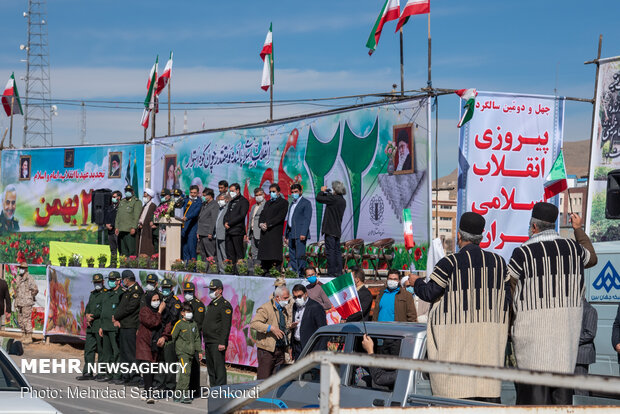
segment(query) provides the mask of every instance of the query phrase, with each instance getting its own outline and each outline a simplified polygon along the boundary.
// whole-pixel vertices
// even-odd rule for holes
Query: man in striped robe
[[[461,215],[457,237],[459,252],[440,259],[426,284],[423,278],[415,279],[414,290],[422,300],[433,303],[428,315],[427,343],[428,359],[435,360],[503,367],[509,322],[509,287],[506,283],[506,264],[501,256],[481,249],[479,245],[484,231],[485,219],[477,213],[468,212]],[[450,398],[463,398],[500,403],[501,381],[442,374],[430,374],[433,395]]]
[[[582,304],[584,292],[584,268],[596,265],[597,258],[589,238],[581,228],[581,217],[571,213],[571,223],[574,230],[575,240],[560,237],[556,231],[557,207],[550,203],[541,202],[534,204],[529,231],[530,239],[513,251],[508,267],[507,281],[512,287],[512,306],[515,314],[512,330],[512,337],[518,368],[559,373],[573,373],[576,363],[582,319]],[[563,398],[559,389],[546,386],[523,384],[516,384],[518,405],[572,404]]]

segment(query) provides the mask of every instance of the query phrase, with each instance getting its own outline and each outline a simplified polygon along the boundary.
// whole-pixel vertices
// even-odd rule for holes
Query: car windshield
[[[0,391],[21,391],[21,387],[27,387],[28,385],[24,379],[18,371],[14,366],[7,358],[5,354],[0,352]]]

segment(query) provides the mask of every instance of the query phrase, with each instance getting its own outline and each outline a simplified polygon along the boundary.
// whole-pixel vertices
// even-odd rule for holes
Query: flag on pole
[[[560,149],[560,152],[553,164],[548,174],[545,179],[544,190],[545,199],[551,198],[560,193],[568,188],[567,183],[565,166],[562,152]]]
[[[403,218],[404,236],[405,248],[408,249],[413,248],[415,245],[413,237],[412,221],[411,217],[411,213],[410,209],[403,209]]]
[[[158,61],[158,55],[154,64],[150,72],[148,81],[147,82],[147,94],[144,103],[145,108],[141,120],[141,124],[145,129],[148,128],[150,111],[155,107],[155,101],[156,97],[155,90],[155,86],[157,81]]]
[[[397,20],[399,16],[400,10],[399,0],[386,0],[367,41],[366,46],[369,50],[367,54],[372,55],[376,49],[377,45],[379,41],[384,24],[392,20]]]
[[[16,115],[22,115],[23,112],[17,88],[14,76],[14,73],[12,73],[8,81],[2,96],[1,100],[5,111],[7,116]],[[11,102],[13,103],[11,108]]]
[[[475,99],[477,95],[476,89],[472,88],[468,89],[464,89],[456,90],[455,92],[462,100],[466,101],[464,107],[463,106],[464,111],[459,122],[457,126],[459,128],[472,119],[474,113],[475,105]]]
[[[169,59],[166,64],[163,72],[157,79],[157,83],[156,94],[159,95],[167,85],[171,76],[171,72],[173,63],[173,53],[171,50]]]
[[[328,297],[335,309],[340,315],[342,319],[346,319],[353,314],[361,311],[361,306],[352,273],[349,273],[335,278],[331,281],[320,286]]]
[[[274,84],[274,75],[272,72],[273,62],[273,52],[272,29],[272,24],[271,24],[268,32],[263,46],[260,53],[260,56],[264,63],[261,85],[261,88],[266,91],[268,90],[270,86]]]
[[[408,0],[400,16],[396,29],[397,32],[402,26],[408,22],[410,16],[414,15],[425,14],[430,13],[430,0]]]

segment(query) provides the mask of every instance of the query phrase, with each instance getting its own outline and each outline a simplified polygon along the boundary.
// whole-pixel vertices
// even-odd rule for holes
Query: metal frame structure
[[[609,393],[618,393],[620,389],[620,378],[601,376],[591,376],[553,373],[476,365],[412,359],[381,355],[373,355],[354,353],[348,354],[328,352],[317,352],[311,354],[292,365],[285,368],[261,383],[257,395],[237,398],[224,405],[213,413],[218,414],[232,413],[286,382],[294,379],[320,364],[320,413],[338,414],[340,407],[340,390],[341,380],[336,365],[353,364],[379,368],[418,371],[441,374],[458,375],[523,383],[568,388],[572,388]]]
[[[47,0],[28,0],[28,12],[23,15],[27,18],[28,26],[26,50],[27,54],[26,65],[26,90],[24,100],[24,124],[23,147],[32,146],[53,146],[51,108],[50,71],[47,20]]]

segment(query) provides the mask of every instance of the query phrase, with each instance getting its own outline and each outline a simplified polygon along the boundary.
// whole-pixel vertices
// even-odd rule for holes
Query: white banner
[[[550,96],[524,95],[502,93],[478,92],[474,117],[460,130],[458,195],[458,218],[463,212],[472,211],[483,215],[487,221],[481,247],[501,255],[508,260],[514,248],[528,239],[528,225],[533,204],[544,199],[544,180],[561,148],[564,110],[564,99]],[[557,204],[559,196],[547,201]]]

